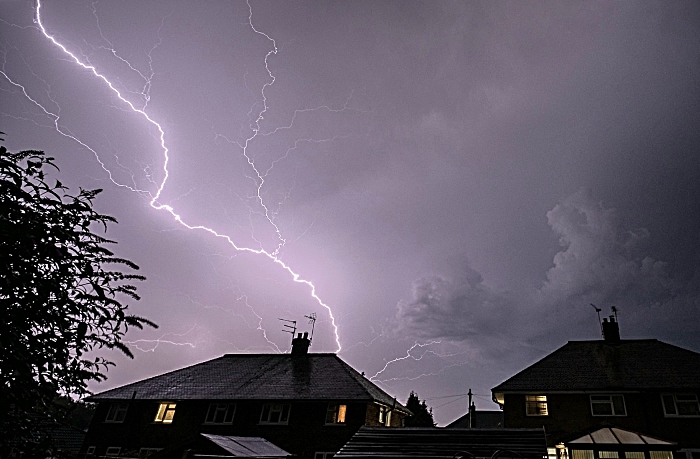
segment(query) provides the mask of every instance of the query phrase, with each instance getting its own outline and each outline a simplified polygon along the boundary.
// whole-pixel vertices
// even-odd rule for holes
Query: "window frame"
[[[549,416],[548,403],[547,395],[525,395],[525,412],[526,416],[531,417],[536,417]],[[531,412],[530,407],[534,407],[534,412]],[[542,407],[544,412],[541,412]]]
[[[236,409],[236,403],[210,403],[205,418],[204,424],[209,425],[228,425],[232,424],[235,417]],[[224,413],[222,421],[217,421],[217,413],[223,412]],[[212,409],[214,410],[212,415]]]
[[[104,421],[106,423],[123,423],[125,419],[128,409],[129,404],[125,402],[114,402],[110,404],[108,411]],[[111,414],[111,419],[109,418]]]
[[[115,457],[120,455],[121,453],[121,449],[123,448],[116,446],[110,446],[106,448],[105,453],[105,457]],[[111,449],[111,454],[110,452]]]
[[[326,412],[325,425],[346,425],[347,415],[347,404],[335,403],[329,403]]]
[[[287,403],[266,403],[262,406],[259,424],[262,425],[288,425],[291,412],[291,404]],[[270,421],[274,413],[279,413],[279,417],[277,421]],[[265,414],[267,409],[267,415]]]
[[[165,425],[173,424],[174,420],[174,415],[176,410],[177,402],[161,402],[158,407],[158,410],[154,419],[153,423]]]
[[[625,399],[623,394],[590,394],[589,397],[591,411],[591,415],[597,417],[604,417],[613,416],[620,417],[627,416],[626,405]],[[596,414],[594,410],[594,405],[606,405],[610,407],[610,414]],[[618,413],[615,406],[614,398],[619,398],[622,402],[623,413]],[[594,397],[607,397],[607,400],[599,399],[601,400],[594,400]]]
[[[664,413],[664,417],[691,418],[696,418],[700,417],[700,403],[698,395],[693,393],[661,393],[662,408]],[[690,399],[686,400],[680,400],[682,405],[694,403],[695,412],[690,414],[681,413],[678,397],[686,397]],[[674,413],[669,413],[667,403],[667,399],[670,397],[673,404]]]

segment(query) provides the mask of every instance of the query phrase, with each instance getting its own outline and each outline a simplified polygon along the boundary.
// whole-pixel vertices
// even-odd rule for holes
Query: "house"
[[[700,455],[700,353],[695,352],[653,339],[621,340],[616,318],[612,316],[602,322],[603,339],[592,341],[571,341],[492,389],[493,400],[499,404],[504,414],[504,427],[545,427],[550,456],[567,454],[573,459],[660,459],[675,451],[675,458],[697,459]]]
[[[362,427],[336,455],[335,459],[394,459],[437,458],[450,459],[465,458],[469,459],[484,458],[495,458],[541,459],[547,455],[543,428],[533,429],[456,429],[432,427],[411,427],[392,429],[384,429],[373,427]]]
[[[82,452],[89,456],[143,456],[162,450],[159,456],[170,450],[195,448],[202,440],[202,434],[213,436],[259,438],[292,455],[306,458],[323,459],[338,451],[361,426],[398,427],[411,412],[333,353],[308,353],[310,342],[307,334],[300,334],[292,342],[292,354],[231,354],[90,396],[87,401],[96,403],[95,413],[87,434]]]

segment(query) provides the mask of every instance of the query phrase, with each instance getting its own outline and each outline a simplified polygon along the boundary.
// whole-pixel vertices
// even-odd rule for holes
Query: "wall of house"
[[[563,440],[571,440],[573,435],[582,434],[597,428],[614,426],[672,441],[677,442],[681,448],[700,448],[700,416],[665,417],[660,392],[624,393],[627,416],[592,416],[589,393],[568,394],[535,393],[531,395],[547,395],[548,416],[526,416],[526,394],[505,394],[504,403],[504,427],[546,428],[548,446],[553,446]]]
[[[172,424],[154,423],[160,401],[131,400],[123,423],[105,422],[111,404],[107,402],[98,404],[84,444],[83,453],[90,446],[96,446],[95,455],[103,455],[109,446],[121,447],[122,454],[127,451],[137,453],[142,448],[163,448],[191,441],[200,433],[262,437],[293,454],[313,458],[315,451],[334,452],[339,450],[362,425],[366,424],[370,409],[376,404],[364,402],[338,402],[347,404],[346,422],[342,424],[325,424],[328,402],[318,401],[291,401],[288,424],[264,425],[259,422],[264,403],[284,403],[284,401],[236,401],[236,411],[232,423],[215,425],[205,423],[210,403],[235,403],[231,401],[210,401],[192,400],[178,401]],[[402,422],[399,416],[392,416],[392,425]],[[378,420],[378,410],[374,419]]]

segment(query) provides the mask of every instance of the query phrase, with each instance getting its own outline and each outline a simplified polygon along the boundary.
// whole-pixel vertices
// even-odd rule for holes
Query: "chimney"
[[[612,344],[620,342],[620,337],[619,326],[615,319],[615,318],[612,314],[609,319],[603,318],[602,328],[604,341]]]
[[[298,333],[297,337],[292,340],[292,345],[291,356],[303,356],[308,354],[308,350],[310,345],[310,341],[308,337],[308,332],[302,333]]]

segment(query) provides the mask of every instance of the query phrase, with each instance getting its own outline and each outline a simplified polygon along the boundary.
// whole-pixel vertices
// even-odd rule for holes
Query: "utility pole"
[[[472,410],[472,393],[471,388],[469,388],[468,395],[468,428],[472,428],[472,415],[473,417]]]

